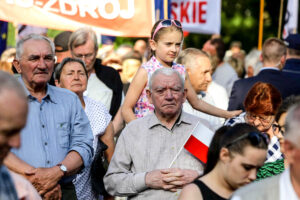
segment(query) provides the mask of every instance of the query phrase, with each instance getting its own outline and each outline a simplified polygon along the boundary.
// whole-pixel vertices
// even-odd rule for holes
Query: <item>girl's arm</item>
[[[202,200],[203,198],[199,189],[196,184],[192,184],[194,183],[190,184],[189,184],[183,187],[183,188],[178,199],[179,200]]]
[[[202,112],[219,117],[226,118],[231,118],[235,116],[240,114],[242,112],[241,110],[231,111],[220,109],[212,105],[207,103],[201,99],[199,99],[190,82],[188,74],[186,74],[185,87],[187,90],[187,99],[193,108]]]
[[[112,122],[110,122],[106,129],[104,134],[101,136],[100,137],[100,138],[104,144],[105,143],[108,147],[107,149],[104,153],[106,158],[107,158],[107,159],[109,163],[111,159],[114,152],[115,147],[114,136],[114,130]]]
[[[122,114],[122,116],[126,123],[128,123],[133,120],[136,119],[133,109],[140,96],[141,95],[143,90],[146,86],[148,80],[147,71],[143,68],[140,67],[130,85],[123,104],[121,108]]]

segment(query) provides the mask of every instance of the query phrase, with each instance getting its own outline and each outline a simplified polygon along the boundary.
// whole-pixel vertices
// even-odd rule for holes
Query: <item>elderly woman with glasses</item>
[[[224,200],[229,199],[233,192],[240,187],[255,180],[257,171],[264,163],[267,152],[268,138],[263,134],[258,131],[258,129],[253,126],[246,123],[239,123],[232,127],[228,126],[224,126],[217,130],[211,142],[207,156],[207,163],[204,171],[204,175],[190,184],[184,187],[180,195],[179,200],[186,200],[184,199],[193,200]]]
[[[93,147],[95,153],[94,160],[91,167],[86,167],[82,173],[78,174],[74,182],[77,196],[78,199],[93,200],[99,199],[100,193],[104,192],[104,188],[102,179],[105,173],[104,168],[100,168],[102,156],[101,148],[107,148],[104,154],[107,160],[110,161],[115,148],[113,126],[111,122],[111,117],[104,105],[85,96],[83,94],[87,87],[88,76],[85,64],[82,60],[75,58],[66,58],[55,68],[55,83],[57,87],[65,88],[77,94],[90,122],[94,137]]]
[[[270,140],[268,147],[268,152],[264,167],[260,170],[258,174],[258,178],[262,178],[274,175],[280,173],[284,170],[283,155],[280,149],[280,144],[279,140],[281,140],[283,136],[282,135],[278,128],[278,124],[275,120],[275,116],[280,106],[282,101],[280,93],[275,87],[270,84],[261,82],[257,82],[250,90],[247,95],[244,101],[244,106],[246,111],[238,116],[230,119],[225,122],[225,125],[233,125],[237,123],[245,122],[254,126],[260,131],[263,132],[269,136]]]

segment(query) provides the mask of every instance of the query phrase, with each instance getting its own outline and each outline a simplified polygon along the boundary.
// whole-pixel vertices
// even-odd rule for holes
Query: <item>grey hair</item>
[[[17,42],[16,49],[16,58],[18,61],[21,57],[23,53],[23,46],[26,41],[31,40],[43,40],[49,43],[49,44],[51,48],[52,54],[54,57],[55,53],[55,46],[53,42],[54,41],[52,41],[48,38],[42,35],[36,34],[30,34],[26,36],[22,39]]]
[[[62,62],[55,68],[54,77],[56,81],[57,79],[59,83],[60,81],[60,79],[61,73],[64,67],[67,63],[76,62],[82,65],[83,68],[86,74],[86,75],[88,79],[88,75],[85,63],[80,59],[67,57],[68,58],[64,58]]]
[[[180,53],[177,58],[176,63],[182,64],[183,65],[187,68],[192,68],[197,57],[199,56],[206,57],[210,60],[211,60],[210,56],[205,52],[199,49],[195,48],[187,48],[180,52]]]
[[[183,91],[184,89],[184,79],[181,74],[177,71],[171,68],[170,68],[162,67],[164,68],[157,69],[152,75],[149,81],[149,89],[152,93],[152,86],[154,78],[158,75],[161,74],[168,76],[173,76],[171,75],[175,74],[179,77],[181,86]]]
[[[300,136],[300,131],[299,133],[300,127],[300,103],[298,103],[294,105],[288,110],[286,119],[285,130],[286,130],[285,134],[285,138],[290,141],[295,143],[300,141],[297,141]]]
[[[8,73],[0,70],[0,95],[1,97],[1,93],[6,90],[14,91],[22,98],[26,99],[26,94],[24,90],[24,87],[17,81],[15,77]]]
[[[94,44],[94,49],[96,53],[98,49],[97,37],[96,34],[92,29],[87,27],[83,27],[83,28],[78,29],[74,32],[71,35],[69,39],[69,45],[68,43],[69,48],[71,51],[75,48],[79,46],[83,45],[87,42],[89,38],[91,38]]]

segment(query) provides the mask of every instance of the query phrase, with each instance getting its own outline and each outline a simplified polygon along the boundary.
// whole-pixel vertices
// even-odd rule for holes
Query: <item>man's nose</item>
[[[209,72],[206,76],[206,80],[210,83],[212,80],[212,78]]]
[[[173,99],[173,94],[171,90],[169,89],[167,90],[166,91],[165,98],[168,99]]]
[[[43,69],[47,67],[46,62],[45,64],[45,59],[44,58],[40,58],[39,61],[38,67],[40,68],[44,68]]]

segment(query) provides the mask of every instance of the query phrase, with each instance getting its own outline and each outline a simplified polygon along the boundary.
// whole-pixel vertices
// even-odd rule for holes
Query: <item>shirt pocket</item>
[[[58,122],[57,124],[58,138],[60,146],[64,148],[68,148],[70,143],[69,132],[70,134],[70,127],[68,122]]]

